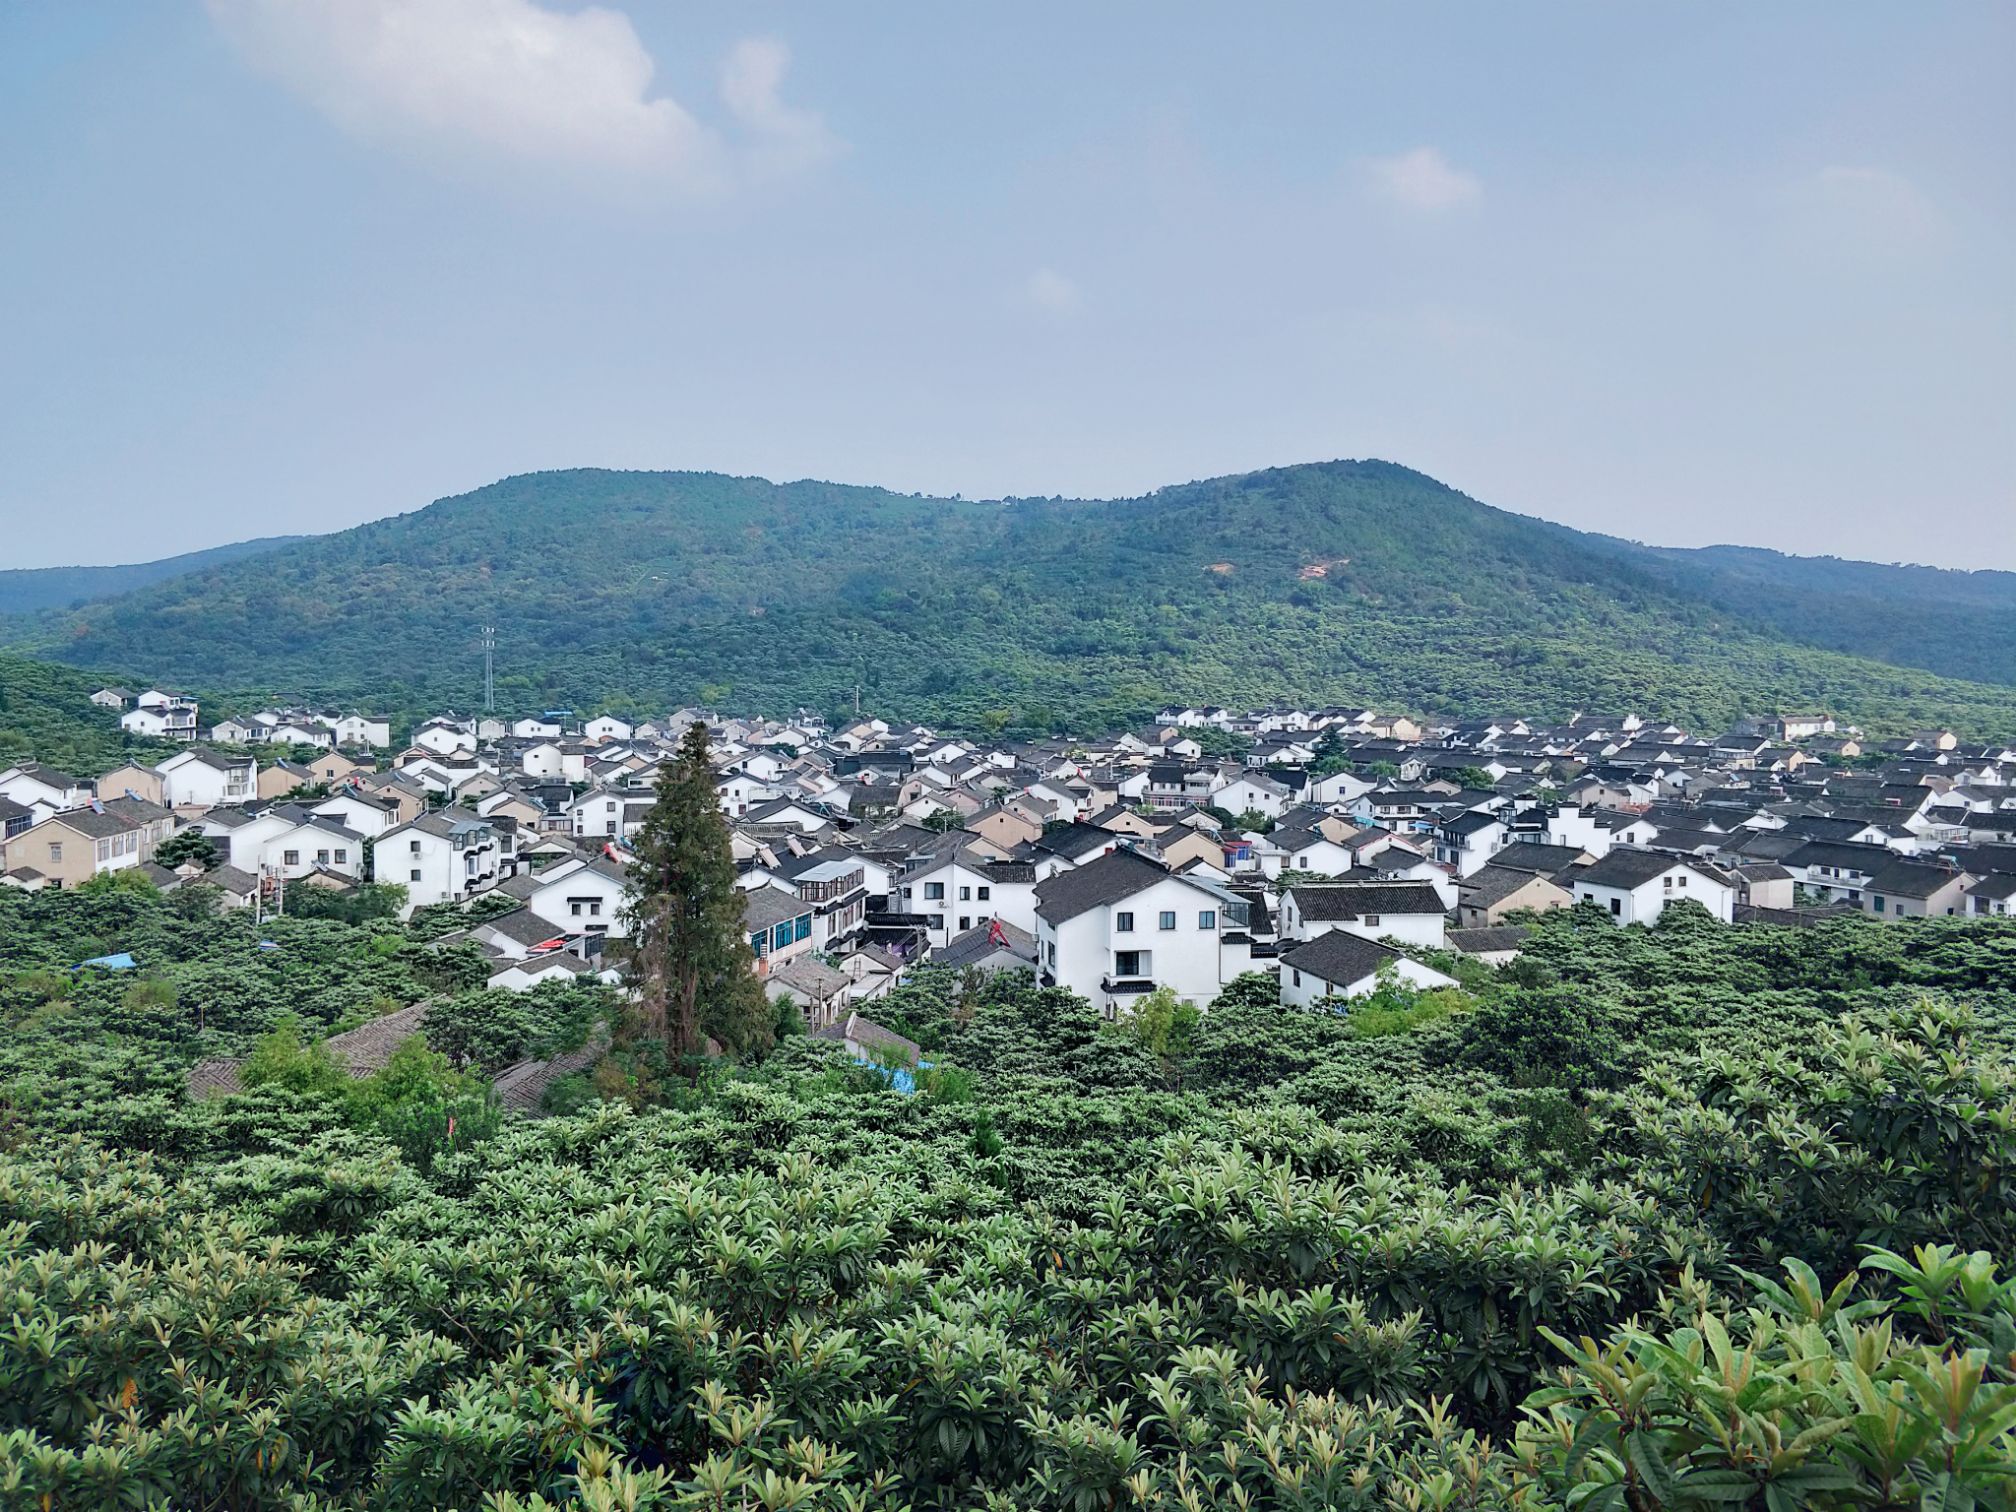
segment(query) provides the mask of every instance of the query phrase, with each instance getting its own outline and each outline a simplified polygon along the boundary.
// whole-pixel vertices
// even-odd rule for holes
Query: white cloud
[[[1374,159],[1369,164],[1373,185],[1383,196],[1413,211],[1440,213],[1468,206],[1481,198],[1482,184],[1478,177],[1455,168],[1439,149],[1427,145],[1390,157]]]
[[[788,172],[810,167],[834,155],[840,146],[817,113],[786,105],[780,98],[780,87],[789,62],[789,51],[781,42],[767,38],[751,38],[738,43],[722,66],[721,97],[731,115],[751,134],[750,151],[771,171]]]
[[[1081,291],[1075,282],[1052,268],[1042,267],[1031,274],[1025,285],[1025,295],[1029,302],[1037,308],[1056,313],[1063,313],[1076,309],[1081,301]]]
[[[653,92],[654,61],[624,14],[597,6],[559,12],[529,0],[207,0],[211,16],[251,65],[279,81],[354,136],[431,157],[519,171],[527,167],[609,180],[656,182],[689,190],[717,190],[750,176],[802,167],[829,154],[835,145],[817,115],[785,106],[777,94],[788,56],[775,41],[745,41],[732,52],[722,72],[722,101],[738,133],[726,138],[667,95]]]

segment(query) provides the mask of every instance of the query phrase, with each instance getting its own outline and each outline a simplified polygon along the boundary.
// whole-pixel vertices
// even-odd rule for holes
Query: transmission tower
[[[495,626],[487,625],[482,628],[482,646],[484,654],[484,712],[494,712],[495,706],[494,681],[494,653],[496,642]]]

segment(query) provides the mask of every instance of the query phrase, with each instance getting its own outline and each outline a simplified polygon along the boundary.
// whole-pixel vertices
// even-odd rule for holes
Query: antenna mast
[[[494,684],[494,653],[496,642],[495,625],[484,625],[481,632],[484,657],[484,712],[494,712],[495,707]]]

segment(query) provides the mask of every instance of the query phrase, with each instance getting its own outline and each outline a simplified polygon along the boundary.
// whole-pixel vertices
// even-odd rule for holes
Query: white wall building
[[[1244,929],[1246,904],[1232,894],[1202,881],[1179,876],[1136,852],[1119,850],[1046,879],[1036,887],[1036,927],[1041,981],[1077,992],[1110,1017],[1156,987],[1165,985],[1198,1007],[1208,1005],[1228,979],[1247,966],[1250,952],[1242,943],[1228,948],[1224,936]]]
[[[1562,880],[1565,887],[1571,881],[1576,902],[1595,903],[1621,924],[1654,924],[1669,903],[1692,901],[1705,907],[1714,917],[1727,924],[1733,917],[1734,888],[1721,872],[1708,864],[1649,851],[1615,848],[1593,864]]]
[[[378,835],[373,848],[373,881],[407,887],[409,912],[414,907],[461,900],[496,883],[503,863],[502,845],[494,828],[482,819],[432,812]]]

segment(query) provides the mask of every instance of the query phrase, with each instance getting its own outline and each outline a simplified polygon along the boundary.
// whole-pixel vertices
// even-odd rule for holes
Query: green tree
[[[221,858],[211,838],[198,829],[191,827],[179,832],[160,844],[155,851],[153,859],[160,866],[172,870],[193,860],[207,872],[217,866]]]
[[[774,1022],[745,932],[745,898],[738,886],[727,826],[717,800],[705,726],[690,727],[675,759],[660,769],[653,806],[634,842],[636,858],[628,870],[632,897],[625,914],[631,934],[626,965],[636,996],[634,1027],[637,1039],[661,1048],[667,1064],[688,1069],[709,1035],[733,1050],[761,1049],[771,1041]]]

